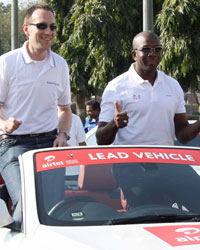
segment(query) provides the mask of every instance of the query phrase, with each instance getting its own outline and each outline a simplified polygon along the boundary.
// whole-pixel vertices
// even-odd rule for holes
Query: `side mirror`
[[[7,207],[5,203],[1,198],[0,200],[0,228],[8,225],[12,223],[13,222],[14,222],[13,218],[11,216],[8,211]]]

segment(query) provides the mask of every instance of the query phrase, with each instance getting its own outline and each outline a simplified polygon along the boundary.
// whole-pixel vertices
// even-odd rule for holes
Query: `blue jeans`
[[[11,139],[6,138],[0,141],[0,172],[5,182],[7,189],[12,201],[13,206],[12,209],[14,211],[13,216],[15,221],[21,220],[21,209],[18,208],[21,207],[21,186],[20,171],[18,159],[19,155],[25,152],[34,149],[47,148],[53,146],[53,142],[57,136],[53,135],[46,136],[26,137],[16,136]]]

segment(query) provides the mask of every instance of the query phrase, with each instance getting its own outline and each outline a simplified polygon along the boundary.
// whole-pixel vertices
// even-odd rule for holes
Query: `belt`
[[[8,134],[4,134],[0,137],[3,139],[10,138],[14,138],[19,137],[19,138],[34,137],[39,137],[43,136],[56,135],[57,133],[57,129],[54,129],[54,130],[47,132],[35,134],[30,134],[16,135]]]

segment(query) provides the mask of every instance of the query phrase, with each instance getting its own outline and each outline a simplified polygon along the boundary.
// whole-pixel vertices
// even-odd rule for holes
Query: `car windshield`
[[[200,214],[200,197],[198,193],[200,189],[200,162],[198,149],[146,147],[113,147],[72,148],[38,152],[34,154],[37,205],[40,222],[46,225],[70,225],[74,226],[87,225],[106,225],[126,223],[149,223],[193,220],[198,221]]]

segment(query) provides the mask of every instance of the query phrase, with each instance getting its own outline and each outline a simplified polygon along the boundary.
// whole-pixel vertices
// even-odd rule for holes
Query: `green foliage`
[[[71,8],[74,3],[74,0],[44,0],[43,2],[47,3],[48,4],[52,7],[55,12],[56,21],[57,25],[57,41],[58,42],[54,43],[53,49],[57,51],[58,50],[60,45],[56,44],[64,42],[64,40],[62,40],[62,34],[63,30],[64,22],[66,16],[69,12]]]
[[[56,20],[58,27],[56,40],[52,49],[64,57],[70,66],[72,93],[80,97],[95,95],[101,94],[108,81],[127,70],[132,60],[131,55],[131,45],[133,36],[142,30],[142,1],[132,0],[45,0],[39,2],[45,2],[51,5],[55,11],[56,15]],[[200,26],[198,21],[200,20],[200,0],[154,0],[154,13],[157,17],[155,25],[155,29],[160,36],[163,47],[163,59],[160,65],[160,69],[179,80],[186,91],[189,88],[198,89],[198,84],[197,77],[200,76],[200,56],[199,52],[200,44]],[[0,18],[1,22],[0,37],[0,54],[4,53],[10,50],[10,15],[11,5],[5,5],[0,2]],[[24,13],[28,6],[32,5],[37,0],[28,0],[25,5],[19,5],[19,46],[21,46],[25,39],[21,26],[22,26]]]
[[[2,3],[0,3],[0,18],[1,22],[0,37],[0,55],[5,53],[11,50],[11,4],[5,5]],[[18,7],[19,7],[18,12],[18,45],[19,47],[22,46],[22,45],[26,39],[26,37],[22,29],[22,27],[24,15],[28,7],[35,3],[35,0],[29,0],[24,4],[19,4]]]
[[[6,7],[3,3],[0,3],[0,18],[1,22],[0,37],[0,55],[10,50],[11,45],[11,41],[10,36],[11,38],[10,25],[10,21],[11,5],[7,5]]]
[[[199,52],[200,44],[200,27],[199,23],[200,17],[200,1],[192,0],[165,0],[161,11],[158,16],[156,22],[156,26],[160,33],[161,41],[163,45],[163,58],[160,67],[161,69],[175,78],[179,80],[185,90],[189,88],[196,89],[198,88],[198,82],[197,78],[200,74],[200,56]]]
[[[142,24],[141,12],[142,14],[142,5],[141,1],[133,0],[128,0],[124,1],[118,0],[90,0],[58,1],[54,0],[52,1],[47,1],[57,12],[56,16],[58,27],[58,34],[54,49],[58,49],[58,53],[64,57],[70,66],[71,84],[72,93],[79,96],[101,95],[108,81],[115,77],[119,74],[127,70],[131,62],[132,37],[141,30]],[[64,4],[67,5],[64,9]]]
[[[21,9],[19,9],[18,16],[18,45],[20,48],[23,44],[25,40],[26,42],[26,37],[24,33],[22,28],[24,16],[27,8],[28,7]]]

